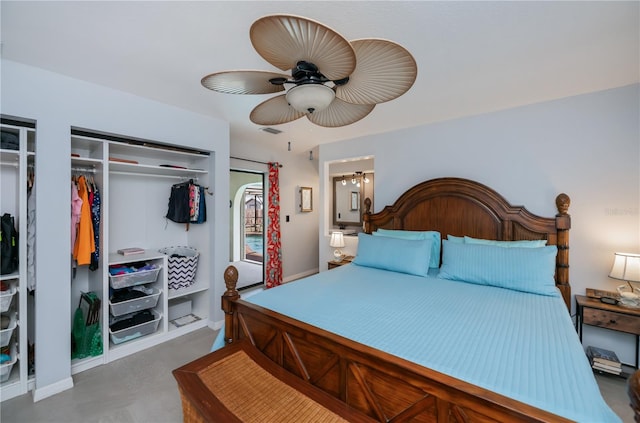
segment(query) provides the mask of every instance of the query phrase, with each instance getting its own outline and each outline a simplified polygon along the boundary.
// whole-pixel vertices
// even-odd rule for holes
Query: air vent
[[[265,132],[276,135],[277,134],[281,133],[283,131],[274,128],[268,127],[264,127],[259,129]]]

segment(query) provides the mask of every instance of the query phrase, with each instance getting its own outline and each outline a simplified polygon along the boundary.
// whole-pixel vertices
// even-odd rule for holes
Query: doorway
[[[264,174],[259,172],[230,170],[230,262],[238,269],[239,277],[237,287],[239,291],[262,285],[264,281],[264,233],[265,213],[264,190]]]

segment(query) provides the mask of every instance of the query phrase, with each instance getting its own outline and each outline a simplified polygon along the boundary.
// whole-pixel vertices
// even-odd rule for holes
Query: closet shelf
[[[83,157],[76,157],[72,156],[71,159],[72,163],[76,165],[102,165],[103,161],[102,159]]]
[[[152,176],[187,177],[197,175],[204,175],[208,173],[207,171],[202,169],[174,168],[153,165],[126,163],[110,161],[109,166],[110,173],[121,173],[129,175],[134,175],[139,174]]]
[[[20,151],[16,150],[0,149],[0,165],[5,166],[12,166],[16,167],[19,165]]]
[[[116,253],[109,253],[109,265],[129,263],[159,259],[163,259],[165,255],[159,252],[157,248],[149,248],[151,249],[146,249],[144,253],[138,254],[124,255]]]
[[[201,158],[208,159],[209,155],[194,151],[192,152],[177,148],[172,148],[168,146],[164,148],[160,145],[151,146],[149,145],[140,145],[117,142],[109,142],[109,149],[111,154],[119,155],[123,154],[127,156],[134,155],[150,159],[158,159],[165,160],[172,157],[181,157],[189,159]]]
[[[177,290],[169,289],[168,292],[168,298],[169,300],[182,297],[199,292],[205,291],[210,288],[206,283],[196,280],[191,286]]]
[[[20,274],[19,271],[17,271],[15,272],[3,275],[0,276],[0,280],[3,281],[13,279],[18,279],[20,278]]]

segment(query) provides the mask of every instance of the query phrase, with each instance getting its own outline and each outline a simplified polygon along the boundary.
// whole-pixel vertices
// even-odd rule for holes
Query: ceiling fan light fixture
[[[289,105],[299,112],[308,113],[318,112],[327,108],[335,98],[335,93],[333,89],[323,84],[304,84],[291,87],[286,94],[286,99]]]

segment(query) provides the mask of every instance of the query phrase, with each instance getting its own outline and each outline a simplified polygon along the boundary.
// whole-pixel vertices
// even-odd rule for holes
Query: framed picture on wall
[[[302,212],[311,212],[312,210],[312,188],[310,187],[302,187],[300,188],[301,198],[301,203],[300,207]]]
[[[359,210],[360,197],[359,192],[351,192],[350,195],[351,195],[350,202],[351,206],[350,210],[353,211]]]

